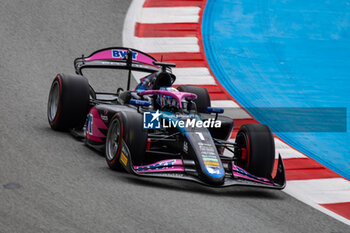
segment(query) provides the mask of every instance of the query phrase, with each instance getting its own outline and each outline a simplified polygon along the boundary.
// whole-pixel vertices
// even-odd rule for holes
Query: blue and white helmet
[[[161,107],[165,107],[169,106],[177,107],[178,105],[177,101],[172,97],[171,96],[163,95],[159,94],[157,97],[157,102]],[[160,89],[158,90],[170,91],[174,92],[178,92],[179,91],[175,88],[171,87],[160,87]]]

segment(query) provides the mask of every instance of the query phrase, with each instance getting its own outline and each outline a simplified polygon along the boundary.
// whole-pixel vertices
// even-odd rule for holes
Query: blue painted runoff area
[[[317,0],[212,0],[207,2],[202,21],[202,33],[205,52],[210,66],[214,74],[227,91],[260,122],[269,125],[276,134],[293,147],[297,149],[346,178],[350,180],[350,135],[349,131],[350,87],[350,0],[323,1]],[[317,130],[319,126],[326,127],[321,130]],[[287,123],[289,130],[284,130]]]

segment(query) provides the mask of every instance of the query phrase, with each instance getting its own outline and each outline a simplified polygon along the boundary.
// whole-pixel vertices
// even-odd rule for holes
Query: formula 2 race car
[[[234,142],[228,140],[231,134],[234,123],[232,119],[221,115],[225,110],[218,108],[211,108],[210,103],[210,97],[206,89],[198,86],[185,86],[173,87],[176,77],[170,69],[176,64],[159,62],[149,55],[134,49],[118,47],[99,50],[87,57],[83,56],[74,60],[76,75],[58,74],[54,79],[51,86],[48,102],[48,120],[52,129],[63,131],[69,130],[73,135],[82,137],[88,146],[104,152],[107,163],[112,170],[125,170],[130,173],[138,176],[183,179],[214,187],[224,187],[236,185],[249,186],[277,189],[283,189],[286,183],[283,161],[279,155],[276,175],[272,179],[272,174],[275,158],[275,149],[273,136],[270,130],[266,125],[256,124],[246,124],[240,128]],[[128,82],[126,90],[120,88],[114,93],[96,93],[81,71],[86,68],[100,68],[123,69],[128,71]],[[130,80],[133,71],[140,71],[148,73],[133,90],[130,90]],[[223,154],[224,150],[228,151],[231,155]]]

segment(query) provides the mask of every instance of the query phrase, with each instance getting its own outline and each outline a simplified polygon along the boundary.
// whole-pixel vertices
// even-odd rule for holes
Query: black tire
[[[192,93],[197,95],[197,99],[195,100],[194,101],[197,107],[197,111],[200,113],[206,113],[207,111],[207,107],[209,107],[211,106],[209,93],[208,92],[206,88],[195,86],[179,86],[177,89],[182,92],[187,92]]]
[[[85,77],[78,75],[70,75],[58,74],[54,79],[51,86],[49,95],[47,112],[48,118],[49,123],[52,129],[64,131],[70,128],[83,128],[89,108],[89,85],[88,81]]]
[[[142,120],[142,115],[137,112],[132,111],[123,112],[117,113],[111,121],[108,131],[107,135],[105,152],[106,158],[107,163],[111,169],[119,171],[125,170],[119,160],[122,150],[122,145],[127,146],[130,153],[130,156],[134,165],[140,165],[144,162],[147,140],[147,131],[143,129]],[[111,147],[114,139],[117,144],[117,148],[113,151]],[[116,131],[120,132],[119,133],[119,137],[117,135]],[[113,135],[117,136],[118,137],[113,137]]]
[[[236,138],[236,142],[241,151],[246,151],[244,157],[244,152],[240,154],[240,160],[237,161],[237,165],[241,167],[249,172],[254,175],[260,177],[271,178],[272,172],[274,166],[275,158],[275,147],[274,138],[271,131],[268,126],[259,124],[245,124],[247,125],[242,125],[237,134]]]

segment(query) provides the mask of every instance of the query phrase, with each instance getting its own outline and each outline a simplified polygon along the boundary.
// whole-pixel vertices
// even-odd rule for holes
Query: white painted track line
[[[213,107],[228,108],[240,108],[240,106],[238,104],[231,100],[215,100],[211,101],[211,103],[212,108]]]
[[[251,116],[243,109],[239,107],[235,108],[229,107],[223,107],[224,109],[224,114],[222,115],[229,117],[233,119],[251,119]],[[214,105],[216,105],[215,102]],[[214,107],[213,105],[212,107]]]
[[[147,53],[160,53],[183,52],[199,52],[200,50],[198,43],[198,39],[195,37],[167,37],[145,38],[135,37],[132,42],[136,44],[137,49]]]
[[[145,1],[146,0],[133,0],[130,5],[124,21],[123,32],[123,39],[122,37],[124,47],[137,48],[136,39],[135,35],[134,37],[135,27],[136,23],[140,16],[140,11],[141,13],[143,5]]]
[[[278,158],[278,154],[282,154],[281,155],[283,159],[294,158],[307,158],[307,157],[298,151],[294,149],[279,139],[275,137],[275,144],[276,154],[276,158]]]
[[[203,67],[197,67],[195,68],[174,68],[172,69],[173,73],[177,76],[175,83],[176,85],[187,84],[185,85],[192,84],[205,85],[209,85],[216,84],[214,79],[211,75],[207,68]]]
[[[183,76],[187,75],[192,76],[209,75],[211,75],[210,74],[209,70],[205,67],[197,67],[193,68],[172,68],[173,73],[178,76]]]
[[[211,75],[203,75],[199,76],[178,76],[175,83],[177,85],[206,85],[215,84],[215,81]]]
[[[198,7],[153,7],[151,8],[143,8],[138,22],[143,23],[177,23],[186,22],[197,23],[199,19],[199,14],[200,8]]]
[[[295,150],[288,145],[283,142],[279,139],[275,137],[274,137],[276,153],[275,151],[275,158],[278,159],[279,154],[281,155],[282,159],[299,158],[307,158],[306,156]],[[234,143],[235,141],[235,139],[234,138],[227,140]],[[229,155],[229,153],[226,154]]]
[[[309,199],[316,203],[323,204],[327,203],[344,202],[350,202],[350,183],[346,180],[342,178],[328,178],[326,179],[300,180],[287,181],[289,182],[286,188],[286,192],[291,193],[297,196],[303,196],[303,198]]]
[[[287,181],[286,187],[283,191],[305,203],[326,214],[350,226],[350,220],[343,217],[319,205],[320,203],[316,202],[318,197],[318,201],[327,201],[327,203],[337,203],[349,198],[350,196],[349,185],[349,181],[342,178],[334,178],[330,179],[325,179],[303,180]],[[345,195],[345,197],[340,197],[340,201],[334,198],[334,194],[336,198],[340,195]],[[333,196],[329,200],[322,196],[326,196],[328,195]],[[336,191],[339,187],[341,191]]]
[[[212,100],[211,102],[211,106],[213,107],[224,108],[224,115],[233,119],[251,119],[251,116],[236,103],[234,101],[230,100]]]

